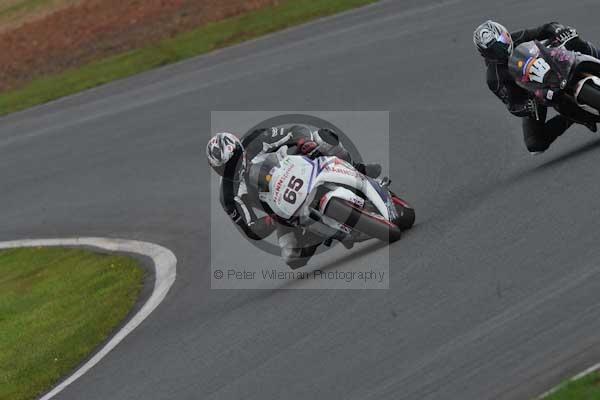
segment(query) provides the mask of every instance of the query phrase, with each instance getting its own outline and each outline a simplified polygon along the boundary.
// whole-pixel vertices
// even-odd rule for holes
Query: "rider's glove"
[[[563,27],[557,31],[552,42],[553,46],[557,47],[565,45],[569,41],[578,37],[578,34],[575,28],[569,27]]]
[[[298,144],[300,153],[308,156],[312,156],[316,154],[318,149],[319,145],[317,142],[309,140],[304,142],[304,140],[299,143]]]
[[[551,39],[557,36],[558,32],[565,28],[565,25],[562,24],[557,22],[551,22],[544,25],[543,25],[541,34],[543,38]]]

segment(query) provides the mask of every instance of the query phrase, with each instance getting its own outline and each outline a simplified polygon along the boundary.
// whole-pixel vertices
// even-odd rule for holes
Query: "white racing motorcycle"
[[[254,158],[249,167],[249,181],[258,192],[258,196],[266,211],[288,224],[305,228],[323,239],[324,244],[334,238],[340,241],[360,241],[370,238],[375,238],[385,242],[392,242],[399,239],[402,231],[412,227],[415,220],[415,212],[412,207],[389,190],[386,183],[368,177],[360,173],[350,164],[336,157],[319,157],[314,159],[300,155],[287,155],[287,145],[275,152],[262,154]]]

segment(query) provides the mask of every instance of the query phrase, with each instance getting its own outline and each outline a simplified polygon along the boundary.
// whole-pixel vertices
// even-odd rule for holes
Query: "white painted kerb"
[[[147,317],[163,300],[176,278],[176,257],[170,250],[158,245],[145,242],[119,239],[97,238],[88,238],[48,239],[19,240],[6,242],[0,242],[0,249],[6,249],[26,247],[87,246],[110,251],[131,253],[143,255],[149,257],[153,260],[155,272],[155,284],[151,295],[141,308],[126,324],[120,331],[115,334],[105,346],[75,372],[39,399],[48,400],[55,396],[88,371],[112,350]]]

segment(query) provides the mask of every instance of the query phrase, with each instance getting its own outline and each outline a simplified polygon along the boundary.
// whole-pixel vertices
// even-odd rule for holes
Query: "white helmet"
[[[473,36],[473,41],[479,51],[485,58],[497,61],[505,61],[512,53],[514,44],[509,31],[502,25],[494,21],[488,20],[475,29]]]
[[[209,140],[206,149],[206,153],[209,165],[214,169],[217,174],[228,177],[232,179],[238,173],[240,168],[237,164],[245,161],[243,157],[244,153],[244,149],[242,143],[233,133],[222,132],[217,134]]]

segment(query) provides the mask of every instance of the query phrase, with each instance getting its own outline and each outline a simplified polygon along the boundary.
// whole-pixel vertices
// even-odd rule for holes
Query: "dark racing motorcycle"
[[[563,46],[557,47],[546,47],[548,42],[531,41],[522,44],[515,48],[509,60],[509,70],[518,85],[553,107],[560,113],[575,122],[583,123],[590,122],[600,122],[600,60],[577,52],[566,50]]]

